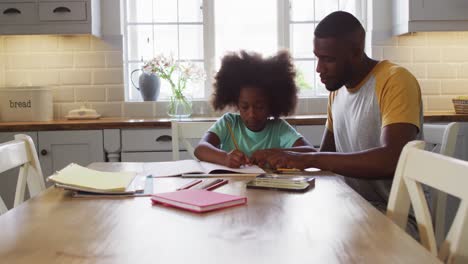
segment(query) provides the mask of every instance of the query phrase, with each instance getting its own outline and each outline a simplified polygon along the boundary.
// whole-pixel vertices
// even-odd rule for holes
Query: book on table
[[[245,196],[239,196],[220,193],[205,190],[191,189],[182,190],[173,192],[155,194],[151,198],[153,204],[160,204],[164,205],[201,213],[244,204],[248,201]]]
[[[131,194],[136,192],[140,187],[138,186],[139,182],[134,181],[136,174],[135,172],[106,172],[98,171],[83,167],[77,164],[71,163],[63,169],[48,177],[48,181],[52,182],[58,187],[63,188],[68,190],[89,192],[90,193],[115,194]]]
[[[232,168],[225,166],[208,162],[192,160],[178,160],[180,161],[158,162],[146,163],[144,166],[144,170],[149,174],[150,174],[154,177],[180,176],[179,175],[185,176],[189,175],[195,177],[199,174],[201,176],[219,176],[223,174],[230,176],[238,175],[239,176],[256,176],[265,173],[265,171],[256,165],[242,166],[239,168]]]

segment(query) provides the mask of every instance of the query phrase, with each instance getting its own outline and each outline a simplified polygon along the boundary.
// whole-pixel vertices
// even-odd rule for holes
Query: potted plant
[[[203,68],[199,67],[190,61],[175,61],[172,55],[166,57],[164,54],[160,54],[151,60],[146,62],[143,67],[144,72],[156,74],[161,78],[167,80],[170,85],[172,92],[168,107],[168,115],[175,118],[189,117],[192,113],[192,102],[189,96],[184,93],[189,83],[194,82],[203,81],[206,77]]]

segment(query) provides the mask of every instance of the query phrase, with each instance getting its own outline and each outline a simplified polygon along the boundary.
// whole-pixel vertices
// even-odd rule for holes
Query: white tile
[[[93,86],[89,87],[83,87],[85,88],[80,87],[76,87],[75,90],[75,95],[76,101],[92,101],[105,102],[106,100],[106,89],[101,87]]]
[[[74,102],[75,100],[74,92],[74,88],[72,87],[57,87],[53,89],[53,100],[55,103]]]
[[[372,42],[373,45],[382,46],[397,46],[398,44],[398,38],[396,37],[391,37],[391,38],[379,40],[375,40],[373,44]]]
[[[44,51],[56,52],[58,48],[58,41],[59,37],[54,35],[39,35],[37,36],[30,36],[31,50],[33,52],[46,52]]]
[[[4,43],[5,47],[5,52],[28,52],[30,49],[30,45],[29,36],[7,36],[9,37],[5,37]]]
[[[457,65],[444,63],[439,63],[441,64],[428,64],[427,67],[428,78],[431,79],[439,79],[456,78],[457,74]]]
[[[43,63],[43,67],[46,68],[58,69],[71,68],[73,67],[73,55],[70,51],[70,53],[56,53],[39,55],[41,56],[41,60]]]
[[[418,80],[419,83],[421,88],[422,95],[440,95],[441,91],[441,81],[439,80]]]
[[[426,34],[424,33],[412,33],[403,35],[397,37],[398,39],[398,45],[401,46],[413,46],[411,47],[418,46],[425,46],[427,43],[426,38]]]
[[[30,80],[32,85],[36,85],[41,86],[46,85],[44,86],[57,85],[59,84],[59,73],[58,71],[48,70],[41,70],[39,71],[31,71],[30,74]]]
[[[454,111],[452,100],[453,96],[427,96],[427,107],[428,111]]]
[[[448,46],[456,46],[458,43],[458,34],[455,32],[427,32],[427,45],[430,46],[441,46],[439,47]]]
[[[122,117],[122,103],[113,102],[111,103],[96,103],[92,102],[94,103],[90,103],[90,107],[91,107],[96,110],[99,115],[100,113],[102,117]]]
[[[468,48],[462,48],[454,47],[452,48],[442,49],[442,61],[445,62],[464,62],[468,63]]]
[[[125,117],[136,118],[140,117],[141,118],[148,117],[152,117],[154,116],[153,111],[153,102],[126,102],[125,104],[124,102],[123,112],[123,116]]]
[[[84,105],[80,102],[76,102],[78,103],[61,103],[60,106],[61,108],[60,113],[60,117],[58,118],[64,118],[67,114],[68,116],[69,111],[77,109],[79,109],[81,105]]]
[[[112,86],[106,86],[107,92],[107,101],[124,101],[125,99],[125,90],[123,85],[116,85]]]
[[[379,46],[373,46],[372,49],[372,58],[376,59],[377,60],[383,60],[383,47]]]
[[[468,95],[468,80],[442,80],[441,85],[441,93],[444,95],[463,94],[464,94]]]
[[[209,102],[205,100],[201,100],[197,101],[193,101],[193,114],[197,116],[212,116],[213,110]]]
[[[386,59],[390,60],[394,62],[411,62],[412,60],[413,53],[412,52],[412,48],[406,47],[384,47],[383,50],[383,58]]]
[[[91,84],[91,72],[89,71],[70,70],[60,71],[60,80],[61,84],[67,85],[84,84]]]
[[[59,49],[67,51],[73,50],[71,51],[86,51],[90,50],[90,37],[88,36],[68,35],[63,35],[65,36],[60,36],[59,41]]]
[[[122,52],[107,52],[106,55],[106,67],[110,68],[114,68],[115,67],[119,68],[123,67],[123,56]]]
[[[154,113],[155,117],[170,117],[167,115],[168,105],[168,101],[158,101],[154,103]]]
[[[441,49],[436,47],[437,48],[423,47],[416,47],[418,48],[414,48],[413,53],[414,51],[413,58],[415,63],[436,62],[440,62],[441,58]]]
[[[16,54],[12,55],[8,55],[6,70],[17,69],[39,69],[42,67],[42,63],[41,56],[36,54]]]
[[[123,82],[123,69],[108,69],[104,70],[97,70],[93,71],[93,76],[94,84],[122,84]]]
[[[468,63],[463,63],[465,64],[460,64],[458,67],[458,77],[461,78],[468,78]]]
[[[30,81],[29,71],[6,71],[5,74],[5,86],[9,87],[26,86],[30,86],[32,85]]]
[[[75,67],[80,68],[104,68],[105,66],[105,54],[101,52],[88,52],[84,53],[75,53],[74,60],[75,58]]]
[[[427,112],[428,110],[428,106],[427,108],[428,103],[427,96],[422,96],[423,108],[423,112]]]
[[[61,115],[61,104],[59,103],[54,103],[53,106],[53,113],[54,119],[59,119]]]
[[[399,65],[405,68],[412,73],[415,77],[419,79],[423,79],[427,77],[427,73],[426,64],[422,63],[414,63],[416,64],[408,63],[399,63]]]
[[[92,50],[97,51],[122,51],[122,48],[118,45],[113,44],[101,39],[96,37],[92,37],[91,40],[92,46]]]
[[[0,36],[0,53],[6,52],[5,51],[5,46],[4,44],[5,38],[4,36]]]

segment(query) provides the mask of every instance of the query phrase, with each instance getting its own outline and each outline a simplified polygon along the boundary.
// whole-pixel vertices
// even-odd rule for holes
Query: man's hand
[[[249,158],[242,152],[238,150],[234,150],[228,153],[227,153],[224,165],[231,168],[238,168],[243,165],[250,164]]]
[[[250,160],[253,163],[251,164],[256,164],[261,167],[264,168],[268,166],[268,157],[270,157],[279,153],[284,152],[280,149],[264,149],[262,150],[258,150],[253,153]]]
[[[278,151],[274,152],[270,152],[266,154],[264,161],[263,159],[263,164],[269,164],[270,168],[289,168],[304,169],[313,166],[312,162],[313,154],[315,153],[304,153],[289,151]]]

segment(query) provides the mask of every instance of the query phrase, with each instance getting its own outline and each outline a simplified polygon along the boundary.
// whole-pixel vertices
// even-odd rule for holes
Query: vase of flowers
[[[171,88],[172,94],[170,98],[167,110],[168,115],[174,118],[182,118],[189,117],[192,113],[192,103],[191,96],[184,93],[189,83],[201,81],[205,80],[205,74],[203,68],[199,67],[193,63],[188,61],[183,62],[174,60],[172,56],[166,56],[162,54],[145,63],[143,70],[148,73],[155,73],[162,79],[166,80],[169,84]]]

